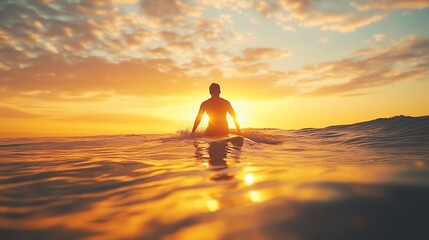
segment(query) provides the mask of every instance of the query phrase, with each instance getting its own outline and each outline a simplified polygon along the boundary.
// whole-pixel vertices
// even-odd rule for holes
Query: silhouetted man
[[[232,117],[234,121],[237,130],[237,134],[241,134],[239,125],[238,120],[236,114],[229,101],[224,99],[219,96],[221,92],[219,84],[213,83],[209,87],[211,98],[203,102],[200,107],[198,114],[195,120],[191,135],[194,134],[202,118],[204,113],[206,112],[209,118],[209,124],[205,132],[205,136],[224,136],[229,134],[229,129],[226,117],[226,113],[229,113]]]

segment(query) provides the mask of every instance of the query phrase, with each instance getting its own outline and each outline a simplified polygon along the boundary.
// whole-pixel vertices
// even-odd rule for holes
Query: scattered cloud
[[[166,27],[185,28],[190,23],[192,19],[200,17],[202,13],[203,9],[200,7],[189,4],[185,1],[177,0],[141,0],[140,5],[141,12],[145,14],[147,23],[153,27]]]
[[[172,121],[167,119],[151,115],[144,115],[132,113],[103,112],[94,112],[92,113],[80,114],[63,117],[57,118],[56,120],[71,122],[94,123],[98,123],[109,124],[114,123],[121,124],[121,123],[145,125],[156,125],[171,124]]]
[[[252,62],[264,59],[271,58],[279,58],[286,57],[290,55],[290,52],[287,50],[278,49],[270,48],[247,48],[242,50],[242,56],[240,57],[235,57],[234,60],[238,62],[244,62],[242,61],[248,62]]]
[[[278,25],[282,27],[285,31],[295,30],[292,24],[305,28],[312,27],[318,27],[323,30],[327,30],[341,32],[352,32],[359,28],[372,24],[381,20],[387,15],[388,11],[396,9],[421,9],[429,7],[429,2],[426,0],[414,0],[410,1],[404,0],[385,0],[377,1],[363,0],[354,2],[344,1],[337,1],[323,0],[319,1],[305,0],[279,0],[271,1],[255,0],[253,4],[254,9],[269,19],[275,19]]]
[[[429,7],[429,1],[425,0],[382,0],[374,1],[367,0],[363,1],[359,1],[350,3],[357,9],[361,11],[365,11],[377,9],[385,10],[404,9],[421,9]]]
[[[277,84],[282,85],[297,85],[299,94],[308,95],[328,95],[346,93],[352,94],[355,91],[383,86],[399,81],[416,80],[423,79],[429,75],[429,58],[426,57],[429,53],[429,38],[418,38],[412,36],[383,49],[376,47],[359,51],[350,57],[334,61],[307,66],[299,70],[286,73],[284,79]]]
[[[286,0],[279,0],[277,1],[271,1],[267,3],[266,1],[256,1],[254,5],[256,10],[260,12],[264,16],[268,18],[275,19],[280,26],[287,26],[293,23],[301,27],[318,27],[324,30],[328,30],[342,32],[351,32],[358,28],[381,20],[385,15],[382,13],[371,13],[358,11],[346,1],[338,1],[334,3],[332,1]]]
[[[154,59],[143,62],[137,61],[126,61],[119,63],[112,63],[96,58],[75,58],[73,65],[63,59],[49,58],[40,58],[27,67],[15,69],[3,72],[0,76],[0,82],[3,88],[11,91],[24,92],[39,90],[53,92],[60,94],[65,92],[76,93],[101,90],[106,91],[114,91],[120,94],[132,94],[136,95],[143,94],[167,94],[171,88],[164,87],[179,79],[178,74],[165,73],[157,69],[174,72],[175,70],[174,61],[167,59]]]
[[[177,60],[183,57],[183,51],[187,50],[187,57],[198,55],[198,49],[200,44],[219,46],[227,42],[232,47],[239,41],[247,38],[231,27],[232,19],[228,14],[223,14],[217,18],[202,18],[202,6],[189,4],[185,1],[146,0],[140,1],[94,1],[84,0],[79,2],[69,1],[52,1],[48,2],[23,0],[14,2],[6,1],[0,3],[0,42],[2,46],[0,50],[0,69],[11,69],[29,65],[33,63],[33,59],[53,54],[60,58],[66,58],[72,62],[74,57],[81,58],[96,57],[115,62],[147,58],[147,53],[153,53],[152,49],[164,49],[169,52],[169,57]],[[138,8],[129,9],[119,8],[120,5],[139,4]]]
[[[383,40],[385,36],[384,34],[375,34],[374,33],[373,38],[376,42],[379,42]]]
[[[418,78],[427,73],[427,40],[422,38],[411,38],[404,42],[398,42],[385,49],[379,48],[363,49],[351,57],[304,67],[295,71],[274,71],[270,60],[291,56],[290,50],[268,47],[251,47],[242,43],[252,38],[248,34],[237,31],[234,27],[235,20],[230,12],[211,17],[204,16],[204,7],[226,8],[239,12],[244,9],[254,9],[263,16],[274,20],[284,28],[312,27],[341,32],[351,32],[360,27],[379,21],[392,9],[417,9],[429,7],[427,1],[356,1],[351,4],[347,1],[327,1],[291,0],[263,1],[197,0],[193,1],[165,0],[63,1],[21,1],[0,1],[0,86],[2,97],[19,96],[23,98],[68,99],[78,100],[103,99],[116,95],[157,95],[186,94],[192,92],[197,83],[219,78],[237,88],[247,81],[258,88],[254,93],[269,97],[283,97],[284,93],[326,95],[385,85],[397,81]],[[384,34],[374,34],[374,41],[384,40]],[[328,43],[328,37],[318,39],[322,43]],[[139,6],[131,11],[128,5]],[[273,91],[278,85],[282,91]]]
[[[242,9],[249,8],[251,5],[251,1],[245,0],[197,0],[196,2],[200,4],[213,7],[218,9],[227,8],[231,9],[235,11],[239,11]]]
[[[0,118],[4,118],[21,119],[25,119],[39,117],[41,116],[31,113],[25,112],[14,108],[2,106],[0,106]]]
[[[352,94],[356,91],[383,86],[399,81],[416,80],[429,75],[429,39],[410,36],[383,48],[375,46],[357,51],[346,58],[306,66],[294,71],[274,71],[269,64],[264,62],[265,59],[286,57],[290,54],[288,50],[269,48],[244,48],[238,56],[211,48],[201,50],[202,56],[212,56],[206,58],[202,57],[181,65],[169,58],[154,58],[142,60],[131,60],[114,63],[97,58],[73,58],[73,62],[53,56],[34,59],[29,66],[5,70],[0,73],[0,84],[3,98],[10,96],[32,99],[32,98],[86,101],[91,99],[95,101],[119,95],[152,96],[186,95],[196,91],[196,83],[208,85],[213,80],[220,81],[239,92],[243,85],[250,86],[243,94],[251,97],[280,98],[290,95],[313,95]],[[163,48],[151,49],[162,54],[169,52]],[[222,66],[216,62],[227,62]]]

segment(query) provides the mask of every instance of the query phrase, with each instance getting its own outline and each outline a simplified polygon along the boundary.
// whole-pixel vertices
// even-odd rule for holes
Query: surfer
[[[197,116],[195,120],[191,135],[194,134],[202,118],[204,113],[207,113],[209,120],[209,124],[205,132],[205,136],[225,136],[229,134],[229,129],[226,117],[226,113],[229,113],[232,117],[234,121],[237,130],[237,134],[241,135],[240,129],[238,121],[236,114],[229,101],[224,99],[219,96],[221,92],[220,89],[220,85],[216,83],[212,83],[209,88],[211,96],[208,100],[204,101],[201,105]]]

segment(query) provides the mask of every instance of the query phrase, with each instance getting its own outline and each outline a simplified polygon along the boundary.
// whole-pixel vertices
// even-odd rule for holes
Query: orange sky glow
[[[36,0],[32,1],[21,0],[0,2],[0,137],[64,136],[111,134],[171,133],[191,127],[201,102],[210,97],[208,90],[210,83],[215,82],[221,84],[222,96],[230,101],[238,114],[242,127],[294,129],[352,123],[376,118],[400,115],[420,116],[429,114],[429,1],[420,0],[346,1],[275,0],[269,1],[215,0],[80,0],[72,1]]]

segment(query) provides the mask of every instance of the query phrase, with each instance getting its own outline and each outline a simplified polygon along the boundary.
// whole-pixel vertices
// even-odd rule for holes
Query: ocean
[[[310,128],[298,130],[264,129],[243,129],[244,141],[242,145],[233,143],[211,144],[189,137],[186,130],[173,134],[155,135],[127,135],[72,137],[0,139],[0,239],[203,239],[429,239],[429,116],[419,117],[397,116],[348,125],[334,126],[318,129]]]

